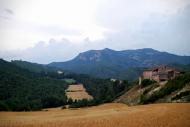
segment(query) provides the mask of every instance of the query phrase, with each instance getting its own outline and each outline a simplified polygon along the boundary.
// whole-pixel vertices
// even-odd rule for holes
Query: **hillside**
[[[107,49],[99,50],[91,50],[81,53],[72,60],[65,62],[54,62],[49,64],[48,66],[61,68],[62,69],[71,71],[76,73],[89,74],[89,75],[101,78],[118,78],[132,80],[136,79],[142,72],[144,68],[151,67],[156,65],[165,64],[170,64],[174,63],[184,65],[186,65],[190,63],[190,56],[180,56],[172,54],[166,52],[162,52],[152,49],[148,48],[144,49],[130,50],[117,51],[110,49],[105,48]]]
[[[40,76],[35,73],[29,71],[29,70],[21,68],[13,64],[14,63],[7,62],[1,59],[0,62],[0,110],[11,110],[15,111],[32,110],[40,110],[41,108],[50,107],[60,106],[66,104],[66,97],[63,91],[67,88],[67,84],[63,81],[57,79],[53,79],[46,76]]]
[[[75,107],[90,106],[113,101],[117,95],[124,91],[128,86],[127,82],[124,83],[112,82],[108,79],[103,79],[93,78],[87,75],[67,74],[59,74],[56,72],[39,73],[32,70],[31,69],[37,65],[32,63],[26,62],[32,67],[28,69],[22,66],[19,66],[14,63],[5,61],[0,58],[0,110],[3,111],[7,110],[14,111],[21,111],[40,110],[43,108],[62,106],[69,104]],[[86,89],[86,90],[95,100],[89,102],[85,101],[69,103],[67,98],[65,94],[65,90],[67,89],[70,84],[69,79],[78,83],[82,83]],[[42,69],[38,66],[39,70],[43,70]]]
[[[115,102],[119,102],[124,103],[128,105],[148,104],[151,103],[164,103],[183,102],[190,102],[190,74],[185,74],[167,82],[156,83],[148,84],[142,84],[141,86],[137,85],[134,86],[129,90],[121,96],[116,99]]]
[[[65,110],[57,109],[46,109],[49,111],[27,112],[0,112],[0,127],[190,127],[189,117],[190,119],[190,109],[189,111],[190,103],[170,104],[157,104],[145,105],[129,107],[123,104],[113,103],[109,103],[98,106],[95,106],[90,108],[74,109],[76,110],[70,109],[63,109]]]
[[[10,62],[18,66],[19,67],[26,69],[32,72],[39,73],[45,72],[43,73],[52,72],[58,72],[56,71],[61,70],[55,67],[48,67],[45,65],[36,63],[32,63],[27,61],[17,60],[13,60]]]

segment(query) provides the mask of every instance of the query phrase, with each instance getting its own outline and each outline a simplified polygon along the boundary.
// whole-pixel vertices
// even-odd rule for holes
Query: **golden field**
[[[74,85],[69,85],[68,89],[65,91],[85,91],[85,89],[82,84],[75,84],[77,85],[72,84]]]
[[[105,104],[88,108],[74,109],[66,109],[62,110],[59,108],[52,108],[51,110],[47,111],[23,112],[0,112],[0,127],[190,127],[190,103],[162,104],[156,104],[137,106],[129,107],[123,104],[117,103],[108,103],[110,104]]]
[[[72,99],[73,100],[80,100],[85,99],[90,100],[94,98],[86,92],[84,91],[80,91],[78,92],[66,92],[66,95],[67,97]]]
[[[77,84],[79,85],[69,85],[68,89],[66,90],[66,94],[67,98],[71,98],[73,100],[80,100],[85,99],[90,100],[94,98],[92,96],[88,94],[86,90],[82,84]]]

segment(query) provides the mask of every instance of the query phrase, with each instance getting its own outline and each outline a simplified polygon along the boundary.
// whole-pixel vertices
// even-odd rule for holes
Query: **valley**
[[[144,105],[128,107],[127,105],[119,103],[108,103],[88,108],[66,109],[59,109],[55,108],[51,110],[46,111],[24,112],[0,112],[0,127],[128,127],[145,127],[149,126],[154,127],[190,127],[190,104],[188,103],[160,104],[156,104]]]
[[[78,58],[68,63],[69,67],[64,68],[56,66],[44,65],[22,61],[14,61],[8,62],[0,58],[0,127],[127,127],[144,127],[148,126],[155,127],[190,127],[190,114],[189,110],[190,106],[190,81],[189,64],[185,63],[182,65],[186,60],[189,61],[189,57],[178,56],[156,51],[151,49],[147,49],[131,51],[123,51],[117,52],[109,49],[105,49],[102,51],[91,51],[90,52],[80,54]],[[163,64],[171,64],[167,62],[163,62],[168,57],[178,60],[176,62],[182,70],[178,76],[170,77],[172,73],[168,73],[167,69],[163,70],[164,74],[159,72],[155,73],[155,69],[148,71],[148,74],[156,74],[158,75],[144,75],[144,70],[150,66],[154,66],[156,63]],[[81,70],[86,69],[90,72],[94,73],[94,76],[88,73],[82,74],[79,70],[79,73],[74,73],[69,68],[76,68]],[[148,61],[158,56],[165,56],[158,60]],[[142,65],[136,65],[140,61],[145,61]],[[100,56],[96,56],[96,52],[100,52]],[[151,57],[146,59],[144,55]],[[163,79],[163,75],[169,77]],[[74,66],[76,65],[85,65],[83,66]],[[172,71],[176,74],[178,71]],[[156,79],[154,76],[160,77]],[[95,52],[96,57],[93,57]],[[182,63],[177,62],[182,60]],[[137,77],[139,77],[139,82]]]
[[[0,0],[0,106],[0,127],[190,127],[190,0]]]

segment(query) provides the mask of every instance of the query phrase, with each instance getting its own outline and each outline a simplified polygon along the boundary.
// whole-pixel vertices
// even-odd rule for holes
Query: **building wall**
[[[168,73],[166,71],[165,73],[159,74],[159,80],[161,81],[165,81],[169,80],[168,75]]]
[[[173,79],[177,76],[180,75],[180,72],[175,70],[174,68],[170,68],[165,66],[163,66],[150,70],[146,70],[144,71],[142,76],[140,80],[139,78],[139,84],[141,84],[141,79],[148,79],[158,81],[156,82],[171,80],[169,79]]]
[[[143,74],[143,78],[146,79],[152,79],[152,71],[144,71]]]
[[[156,75],[152,77],[152,80],[154,80],[158,82],[160,81],[159,75]]]

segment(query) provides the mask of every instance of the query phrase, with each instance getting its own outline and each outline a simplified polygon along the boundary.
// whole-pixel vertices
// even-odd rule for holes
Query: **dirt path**
[[[190,127],[190,103],[177,104],[179,103],[173,104],[157,104],[137,106],[129,107],[123,104],[115,103],[109,103],[111,104],[106,104],[89,108],[75,109],[53,110],[49,111],[27,112],[0,112],[0,127]]]

